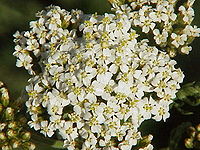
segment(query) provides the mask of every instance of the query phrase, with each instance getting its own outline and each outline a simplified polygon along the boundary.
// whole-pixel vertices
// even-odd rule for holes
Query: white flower
[[[32,129],[33,127],[35,131],[36,129],[36,131],[40,129],[41,125],[40,127],[40,120],[39,120],[37,115],[36,114],[31,116],[31,121],[28,122],[28,124]]]
[[[19,58],[16,63],[17,68],[18,67],[22,67],[22,66],[26,68],[24,69],[30,70],[33,64],[31,64],[32,60],[32,59],[29,55],[25,54],[19,54],[18,57]]]
[[[35,100],[39,98],[39,93],[43,91],[44,90],[43,87],[39,86],[38,82],[37,84],[36,82],[35,85],[31,84],[27,86],[26,85],[26,90],[30,98],[36,99]]]
[[[181,82],[179,83],[183,82],[184,75],[182,71],[179,69],[178,69],[172,73],[172,79],[173,79],[177,82]]]
[[[130,146],[130,143],[132,145],[136,145],[137,143],[137,139],[140,139],[141,137],[140,133],[135,130],[131,129],[129,130],[128,131],[128,132],[125,138],[125,140],[127,140]]]
[[[60,130],[59,134],[65,139],[67,139],[69,141],[74,141],[78,136],[77,128],[75,128],[73,127],[73,123],[69,121],[66,122],[65,121],[63,127],[59,128]]]
[[[173,39],[172,43],[177,49],[180,45],[184,45],[186,40],[187,40],[187,35],[186,34],[178,35],[176,33],[172,33],[171,36],[172,40]]]
[[[64,140],[64,145],[63,146],[67,148],[69,150],[75,150],[76,148],[76,144],[75,140],[70,141],[68,140]]]
[[[140,24],[139,24],[142,28],[142,32],[147,33],[151,30],[149,29],[153,30],[155,26],[155,22],[154,24],[151,19],[147,17],[141,16],[140,19]]]
[[[103,113],[106,118],[109,118],[115,115],[116,112],[119,112],[120,106],[116,104],[118,103],[114,100],[112,101],[108,101],[106,107],[105,105],[104,112]],[[109,99],[112,100],[112,98]]]
[[[99,83],[106,84],[109,82],[112,76],[112,73],[108,72],[106,72],[102,74],[98,74],[97,76],[97,80]]]
[[[85,147],[89,148],[92,147],[90,148],[94,147],[94,149],[97,142],[97,139],[95,135],[92,133],[90,133],[87,139],[84,144],[85,146]]]
[[[63,126],[65,122],[64,120],[61,120],[61,116],[59,115],[54,115],[50,117],[50,121],[51,125],[54,129],[54,130],[59,129],[62,127],[63,127]]]
[[[194,17],[194,12],[193,8],[189,7],[187,10],[184,6],[180,6],[179,9],[180,13],[181,12],[183,16],[183,21],[187,24],[189,24],[193,21]]]
[[[165,122],[168,117],[169,119],[170,114],[169,113],[169,106],[165,106],[162,102],[159,102],[159,104],[158,102],[154,108],[153,107],[152,114],[156,115],[152,118],[156,120],[156,121],[160,121],[162,118]]]
[[[167,31],[163,30],[162,35],[158,29],[154,29],[153,32],[155,36],[154,37],[155,40],[158,45],[162,44],[160,43],[165,43],[167,41],[168,33]]]
[[[49,104],[48,102],[47,107],[48,113],[52,115],[59,114],[59,115],[62,114],[63,107],[61,102],[55,97],[50,92],[49,97]]]
[[[186,35],[193,37],[199,37],[200,33],[200,28],[197,28],[197,26],[194,26],[194,27],[190,25],[187,25],[183,31]]]
[[[150,97],[149,101],[148,98],[145,98],[138,103],[138,105],[139,111],[144,118],[145,119],[150,119],[152,114],[152,111],[155,106],[156,102],[151,98],[153,97]]]
[[[157,5],[157,7],[153,13],[152,11],[149,15],[153,21],[157,22],[166,21],[168,20],[168,16],[165,12],[167,11],[165,7],[161,5]]]
[[[169,5],[166,10],[166,13],[168,17],[169,18],[173,21],[175,21],[177,17],[177,16],[174,12],[174,7],[170,5]],[[175,2],[177,0],[174,1]],[[173,1],[173,0],[172,0],[172,1]]]
[[[40,132],[46,136],[51,137],[54,133],[52,128],[48,123],[48,121],[42,121],[41,124],[41,131]]]
[[[94,88],[94,94],[97,96],[101,96],[103,99],[108,100],[110,99],[111,95],[112,91],[113,93],[113,88],[115,84],[116,83],[112,80],[110,80],[107,84],[103,84],[99,82],[95,81],[92,82],[93,90]]]
[[[185,54],[189,54],[189,53],[192,49],[192,47],[190,46],[185,46],[181,48],[181,52]]]
[[[83,29],[83,33],[90,32],[90,33],[93,32],[94,28],[94,26],[97,22],[97,18],[96,20],[95,16],[93,16],[88,19],[90,20],[85,20],[84,23],[79,26],[79,30],[82,31]]]
[[[33,52],[36,57],[39,56],[40,48],[39,50],[39,45],[36,39],[30,39],[32,40],[27,40],[27,46],[28,44],[27,49],[27,50],[32,51],[33,51]]]
[[[21,47],[22,46],[16,45],[15,48],[15,52],[13,54],[14,56],[19,57],[19,55],[25,52],[26,50]]]

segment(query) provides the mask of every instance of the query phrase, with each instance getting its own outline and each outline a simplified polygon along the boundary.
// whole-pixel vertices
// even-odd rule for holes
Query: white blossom
[[[116,13],[112,14],[96,15],[98,14],[88,15],[84,14],[80,11],[76,10],[69,12],[56,6],[51,6],[41,13],[39,13],[39,19],[30,23],[31,30],[21,34],[17,33],[15,42],[17,43],[14,54],[18,58],[17,63],[18,67],[24,67],[29,71],[31,78],[26,88],[28,95],[26,106],[31,119],[28,125],[48,137],[54,136],[64,140],[64,146],[71,150],[80,149],[85,150],[89,149],[94,150],[131,150],[134,145],[142,138],[138,129],[143,121],[149,119],[153,119],[157,121],[166,120],[169,116],[169,105],[172,101],[183,80],[184,76],[181,70],[175,67],[176,61],[170,59],[169,55],[157,47],[165,47],[169,40],[172,40],[171,44],[178,49],[180,46],[183,53],[187,53],[187,49],[184,45],[189,37],[199,35],[199,30],[195,27],[187,26],[180,35],[175,32],[169,33],[170,29],[160,29],[158,23],[169,24],[175,20],[174,9],[167,5],[174,6],[173,1],[168,2],[154,0],[148,3],[156,4],[155,8],[151,6],[144,6],[148,1],[144,1],[131,2],[132,8],[127,5],[117,6],[112,6]],[[155,40],[155,46],[150,46],[148,38],[141,39],[137,38],[141,35],[135,27],[141,28],[141,32],[148,34],[153,31],[153,36],[152,40]],[[137,6],[141,6],[141,9],[132,14],[132,10]],[[153,148],[150,143],[144,150]],[[69,29],[68,24],[77,28]],[[119,143],[113,143],[117,137]],[[81,139],[80,143],[76,142]]]

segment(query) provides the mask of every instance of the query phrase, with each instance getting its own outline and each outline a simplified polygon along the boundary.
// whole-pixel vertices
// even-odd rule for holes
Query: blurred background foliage
[[[27,72],[24,69],[15,67],[16,58],[12,54],[14,51],[13,35],[17,30],[22,31],[29,30],[29,21],[36,20],[35,13],[39,11],[52,4],[57,5],[67,10],[76,9],[80,9],[84,11],[84,13],[95,13],[102,14],[106,12],[110,12],[110,4],[105,0],[0,0],[0,80],[6,83],[6,84],[10,90],[11,98],[15,99],[20,96],[21,91],[23,90],[27,83],[29,76]],[[160,149],[164,147],[168,147],[171,131],[176,132],[172,130],[178,127],[184,122],[189,122],[194,125],[200,123],[200,112],[198,107],[189,106],[189,109],[192,109],[193,114],[187,115],[183,115],[175,109],[171,109],[171,116],[166,123],[162,122],[160,123],[152,121],[148,121],[144,122],[141,129],[145,135],[151,133],[154,135],[154,139],[153,143],[155,146],[155,150]],[[200,81],[200,38],[195,40],[192,44],[193,49],[191,53],[187,56],[178,56],[175,58],[178,62],[178,66],[184,71],[185,77],[184,84],[195,81]],[[200,27],[200,0],[196,0],[194,7],[195,11],[195,19],[193,23]],[[180,150],[184,150],[182,147]],[[173,150],[179,150],[178,148]],[[174,137],[170,138],[173,140]]]

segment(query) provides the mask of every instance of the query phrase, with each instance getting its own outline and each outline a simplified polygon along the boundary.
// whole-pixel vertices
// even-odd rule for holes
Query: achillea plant
[[[10,101],[9,94],[8,90],[3,82],[0,81],[0,148],[3,150],[8,150],[20,148],[32,150],[36,149],[34,144],[30,142],[31,134],[30,132],[25,130],[24,128],[28,125],[25,124],[28,122],[24,121],[24,118],[19,115],[19,110],[18,110],[12,106],[12,102]]]
[[[191,25],[194,15],[192,7],[194,0],[183,1],[177,0],[133,0],[125,1],[109,0],[112,5],[113,14],[104,13],[104,15],[92,14],[85,14],[79,10],[66,11],[57,6],[51,5],[44,10],[37,13],[38,20],[30,22],[30,31],[26,31],[21,33],[17,32],[14,36],[16,45],[14,54],[17,58],[16,66],[25,68],[31,76],[26,87],[28,97],[26,101],[27,113],[31,116],[28,125],[36,131],[41,133],[45,136],[64,141],[63,146],[70,150],[150,150],[154,149],[151,143],[152,135],[143,137],[139,129],[142,122],[146,120],[153,119],[157,121],[165,120],[170,116],[169,111],[169,106],[176,97],[176,93],[180,89],[180,85],[183,81],[184,75],[180,68],[175,67],[177,62],[170,58],[179,53],[186,54],[192,49],[189,45],[195,37],[199,37],[200,29]]]

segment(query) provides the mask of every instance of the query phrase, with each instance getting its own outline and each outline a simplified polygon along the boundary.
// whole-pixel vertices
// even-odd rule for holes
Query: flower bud
[[[4,84],[1,80],[0,82],[0,87],[1,89],[4,85]]]
[[[16,130],[18,126],[17,127],[17,122],[13,121],[8,124],[8,128]]]
[[[21,142],[17,141],[15,141],[12,146],[14,149],[17,148],[19,148],[21,144]]]
[[[186,139],[185,140],[185,147],[189,149],[192,148],[193,148],[193,139],[188,138]]]
[[[3,106],[0,102],[0,114],[3,110]]]
[[[196,131],[197,130],[193,127],[189,127],[188,131],[188,135],[191,137],[195,137]]]
[[[200,134],[199,132],[196,136],[197,141],[199,141],[200,143]]]
[[[7,107],[9,103],[9,97],[8,90],[5,88],[1,88],[0,91],[1,95],[0,98],[0,102],[4,105],[2,106]]]
[[[7,129],[7,134],[9,138],[13,138],[17,136],[17,132],[11,129],[9,129],[8,131]]]
[[[176,50],[170,47],[170,48],[167,49],[167,51],[170,56],[171,58],[172,56],[172,58],[176,56]]]
[[[0,133],[0,141],[3,141],[7,139],[5,133],[1,132]]]
[[[5,112],[5,118],[8,120],[12,120],[14,117],[14,109],[10,107],[8,107]]]
[[[12,150],[12,147],[6,144],[7,145],[3,145],[2,147],[2,150]]]
[[[6,123],[1,123],[0,126],[0,131],[1,131],[6,127]]]
[[[200,131],[200,125],[199,123],[196,127],[196,129],[199,133]]]
[[[37,147],[33,144],[34,143],[29,142],[25,143],[25,147],[29,150],[33,150]]]
[[[29,141],[31,137],[31,133],[29,132],[23,132],[22,135],[22,139],[28,141]]]

